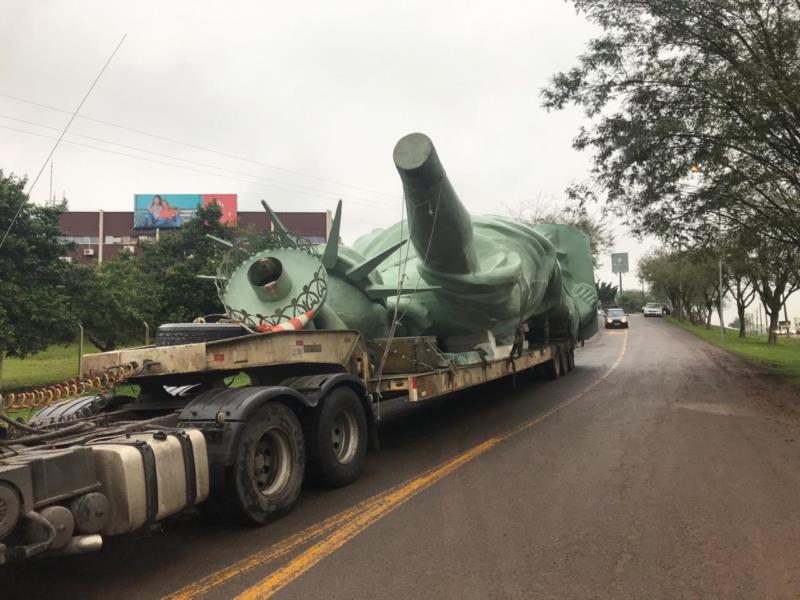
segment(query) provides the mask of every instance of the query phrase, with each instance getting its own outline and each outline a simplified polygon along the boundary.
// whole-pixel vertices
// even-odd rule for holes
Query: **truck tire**
[[[552,381],[558,379],[561,374],[561,363],[560,354],[556,348],[556,354],[553,359],[547,361],[544,365],[544,371],[546,379]]]
[[[234,450],[235,461],[233,466],[226,468],[224,489],[213,498],[215,510],[228,520],[262,525],[291,509],[300,493],[304,475],[305,451],[302,428],[296,414],[283,403],[273,401],[268,403],[250,419],[240,437]]]
[[[570,347],[567,352],[568,371],[573,371],[575,367],[575,349],[572,347]]]
[[[333,487],[342,487],[350,484],[359,478],[365,466],[368,437],[366,416],[361,402],[355,391],[349,387],[341,386],[332,390],[322,401],[320,410],[311,414],[307,438],[309,473],[314,481]]]
[[[155,334],[155,346],[169,346],[212,341],[242,336],[249,333],[245,328],[238,324],[232,323],[168,323],[158,327]]]

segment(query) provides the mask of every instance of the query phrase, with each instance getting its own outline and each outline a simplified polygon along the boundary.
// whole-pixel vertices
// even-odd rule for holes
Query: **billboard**
[[[223,225],[235,226],[237,218],[237,194],[206,194],[202,196],[202,205],[205,207],[214,202],[220,206],[222,213],[220,220]]]
[[[213,203],[219,204],[222,210],[221,223],[232,226],[236,224],[237,206],[237,194],[136,194],[134,198],[134,229],[170,229],[179,228],[187,221],[192,218],[199,206],[207,206]]]

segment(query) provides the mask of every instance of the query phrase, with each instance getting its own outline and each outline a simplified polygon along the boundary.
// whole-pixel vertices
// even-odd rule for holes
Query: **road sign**
[[[612,265],[612,273],[627,273],[629,270],[628,257],[628,253],[614,253],[611,255]]]

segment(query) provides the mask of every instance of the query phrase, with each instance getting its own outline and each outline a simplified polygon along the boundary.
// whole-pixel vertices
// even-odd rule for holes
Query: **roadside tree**
[[[615,239],[614,235],[600,218],[590,214],[583,203],[576,203],[565,206],[560,209],[546,203],[538,202],[532,205],[524,204],[511,212],[514,219],[529,225],[544,223],[551,223],[569,225],[584,232],[589,237],[592,257],[593,267],[597,270],[603,257],[607,255],[614,245]]]
[[[0,237],[9,227],[19,209],[19,214],[10,231],[0,252],[0,383],[4,356],[24,357],[41,350],[54,343],[73,341],[77,328],[75,316],[71,309],[66,287],[67,264],[58,259],[67,253],[67,246],[59,241],[60,231],[57,219],[63,207],[42,207],[29,202],[24,190],[26,179],[5,175],[0,169]]]
[[[583,108],[591,124],[579,131],[574,147],[594,151],[593,186],[600,186],[610,202],[640,232],[654,233],[664,239],[674,239],[717,216],[773,238],[800,242],[800,103],[800,61],[796,60],[800,40],[800,3],[793,0],[750,2],[724,0],[573,0],[577,10],[602,30],[571,70],[556,74],[543,94],[545,108],[558,110],[571,103]],[[695,180],[687,173],[693,164],[705,174]]]
[[[152,306],[142,312],[150,314],[156,323],[191,321],[200,316],[223,312],[213,281],[201,279],[197,275],[214,275],[224,249],[208,238],[208,234],[222,239],[231,240],[232,230],[219,222],[222,209],[213,204],[206,207],[199,207],[195,217],[187,222],[181,229],[162,236],[158,243],[146,244],[141,259],[141,274],[148,282],[148,288],[152,293]]]
[[[800,288],[800,256],[795,245],[777,242],[754,234],[751,238],[752,245],[749,254],[749,258],[745,266],[748,270],[748,281],[755,288],[769,318],[768,335],[768,344],[777,344],[777,332],[781,309],[789,297]]]
[[[601,306],[607,306],[614,303],[617,296],[618,287],[608,282],[597,281],[596,285],[598,301]]]
[[[737,316],[736,322],[740,338],[746,337],[746,310],[757,299],[757,290],[752,281],[752,259],[753,250],[751,242],[757,238],[752,232],[744,231],[730,233],[726,236],[722,245],[723,259],[725,266],[724,270],[726,291],[732,296],[736,304]]]
[[[154,280],[143,272],[141,262],[130,253],[120,253],[109,261],[97,266],[74,265],[71,270],[68,288],[72,310],[80,319],[87,337],[101,351],[111,351],[124,344],[140,344],[144,342],[145,323],[152,327],[159,310],[160,302]]]

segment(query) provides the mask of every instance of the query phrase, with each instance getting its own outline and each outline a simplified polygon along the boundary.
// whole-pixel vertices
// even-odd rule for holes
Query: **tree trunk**
[[[745,310],[745,306],[741,303],[737,301],[737,310],[739,321],[739,338],[745,338],[746,336]]]
[[[780,317],[780,304],[776,307],[769,307],[769,321],[768,344],[772,345],[776,345],[778,338],[777,334],[779,317]]]

